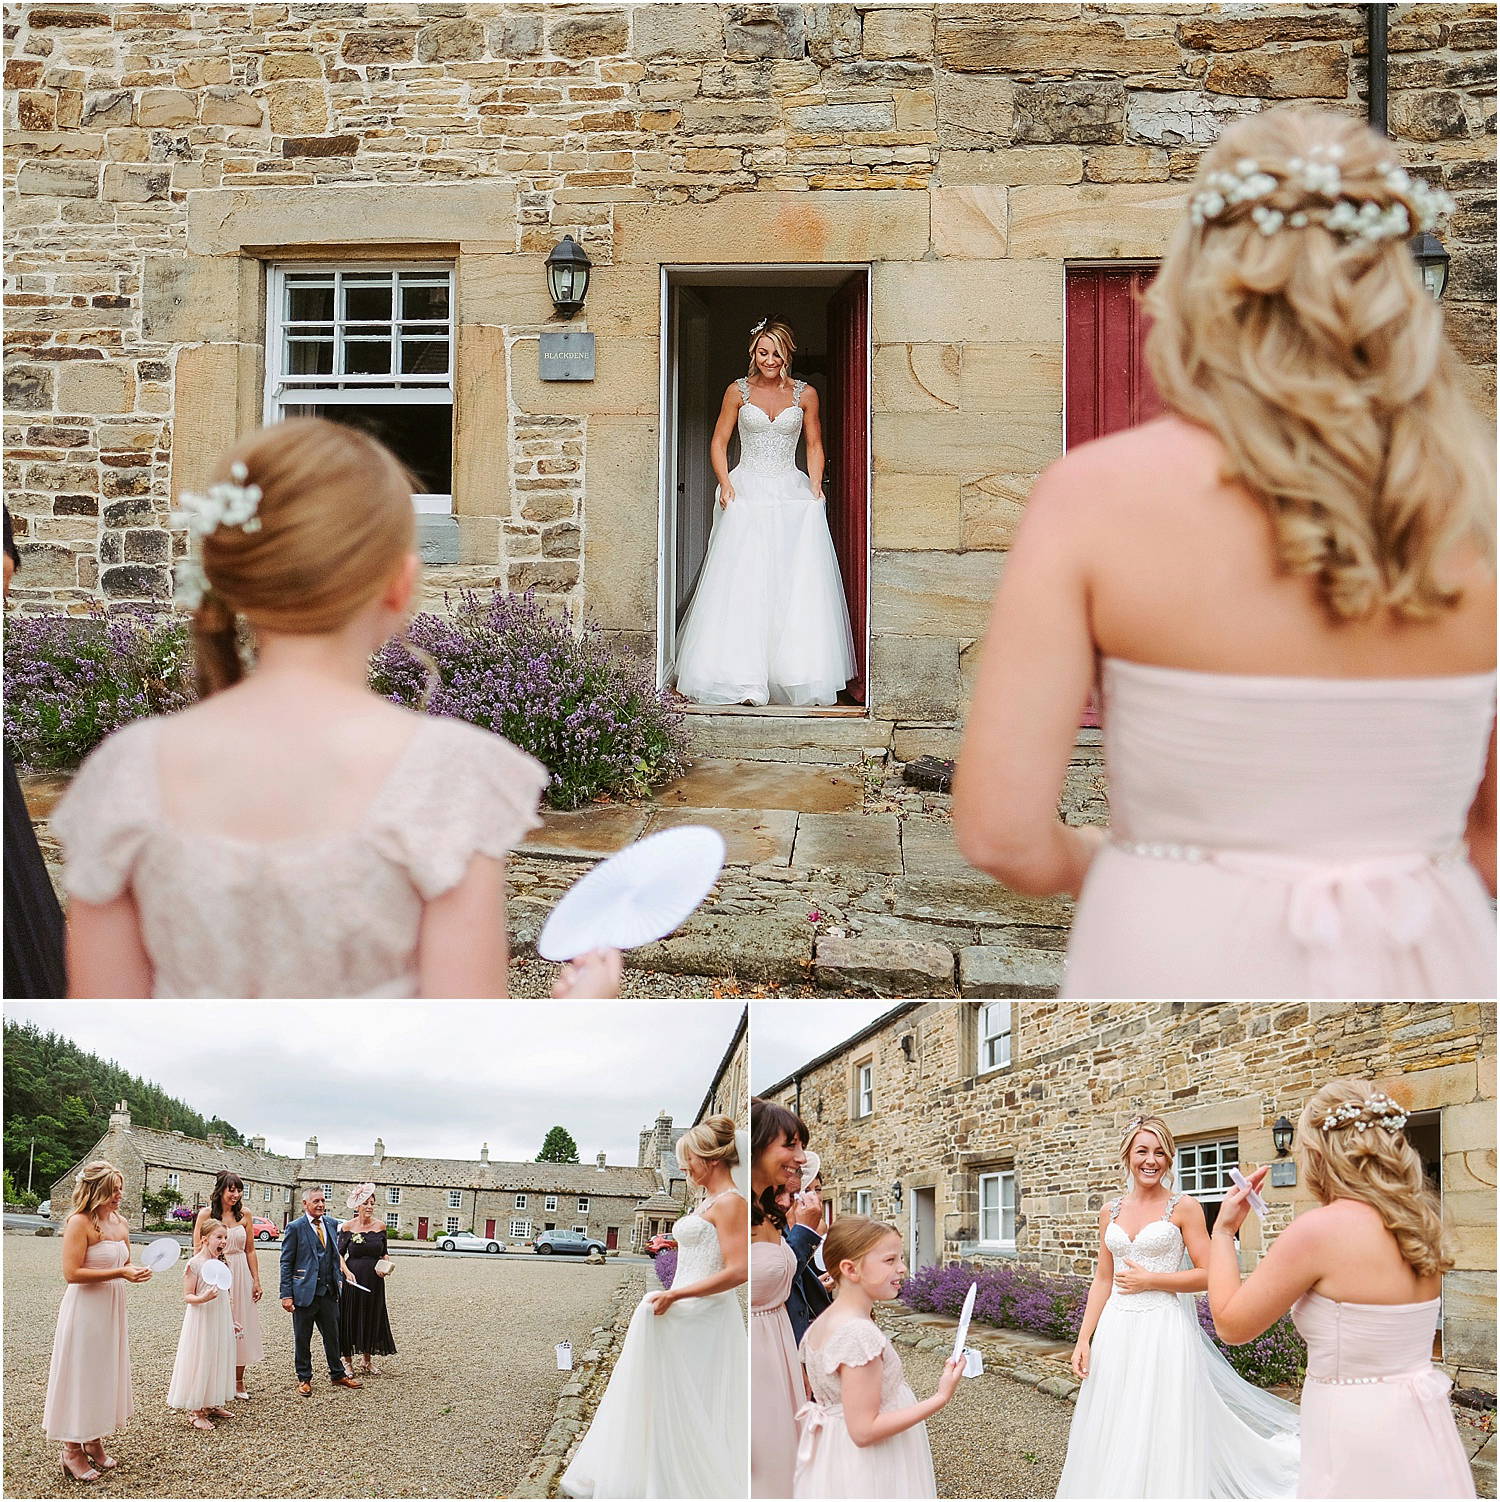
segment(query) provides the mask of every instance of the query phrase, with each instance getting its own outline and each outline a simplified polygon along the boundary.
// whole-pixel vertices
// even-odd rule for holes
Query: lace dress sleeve
[[[742,377],[737,379],[735,383],[739,393],[742,405],[749,403],[748,382],[747,378]]]
[[[824,1366],[831,1372],[842,1366],[861,1366],[882,1357],[886,1343],[886,1336],[870,1321],[862,1318],[847,1321],[824,1341],[818,1353]]]
[[[375,835],[382,852],[405,868],[423,900],[431,901],[459,883],[475,853],[503,859],[532,828],[538,827],[537,803],[551,776],[542,764],[501,737],[454,719],[444,718],[424,722],[430,746],[419,770],[384,809]]]
[[[157,808],[154,759],[156,719],[135,722],[110,736],[87,758],[50,817],[50,827],[62,846],[65,858],[64,882],[69,895],[98,906],[115,900],[128,887]]]

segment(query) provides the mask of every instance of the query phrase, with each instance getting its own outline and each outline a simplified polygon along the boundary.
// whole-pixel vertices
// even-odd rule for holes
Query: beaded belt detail
[[[1198,846],[1172,843],[1129,841],[1112,838],[1110,843],[1116,848],[1130,854],[1152,858],[1182,860],[1195,863],[1210,859],[1210,852]]]
[[[1306,1383],[1343,1386],[1401,1382],[1425,1381],[1434,1375],[1435,1369],[1431,1367],[1410,1372],[1373,1376],[1335,1379],[1314,1377],[1309,1375],[1303,1378]],[[1447,1378],[1440,1373],[1436,1373],[1437,1378],[1446,1386],[1450,1385]]]

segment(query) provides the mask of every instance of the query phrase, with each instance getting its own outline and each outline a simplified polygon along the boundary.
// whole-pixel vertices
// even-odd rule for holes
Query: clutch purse
[[[377,1275],[384,1277],[388,1276],[393,1271],[394,1263],[389,1257],[383,1257],[374,1264],[374,1269]]]

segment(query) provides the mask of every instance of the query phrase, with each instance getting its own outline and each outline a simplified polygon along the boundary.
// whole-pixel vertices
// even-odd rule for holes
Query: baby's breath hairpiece
[[[1249,157],[1238,160],[1232,169],[1212,172],[1204,179],[1205,186],[1190,199],[1189,220],[1197,227],[1214,222],[1237,204],[1254,203],[1250,216],[1262,235],[1269,237],[1284,228],[1299,229],[1315,223],[1345,240],[1371,244],[1437,228],[1455,209],[1452,196],[1409,174],[1392,159],[1381,164],[1376,171],[1396,200],[1383,207],[1372,200],[1357,201],[1344,193],[1339,162],[1345,154],[1341,145],[1320,143],[1310,148],[1307,158],[1290,157],[1280,178]],[[1288,212],[1261,202],[1289,185],[1298,188],[1310,198],[1325,201]]]
[[[1362,1133],[1372,1126],[1380,1126],[1393,1133],[1403,1129],[1408,1117],[1399,1104],[1383,1094],[1377,1093],[1362,1102],[1348,1102],[1331,1110],[1318,1124],[1323,1132],[1350,1127]]]
[[[184,491],[178,495],[178,508],[168,514],[169,525],[187,528],[193,538],[201,539],[210,535],[220,526],[237,527],[249,534],[260,530],[262,523],[256,512],[263,493],[258,485],[248,484],[248,468],[242,460],[234,460],[230,467],[231,480],[215,482],[204,493]],[[196,608],[210,587],[190,541],[190,552],[174,568],[174,601],[189,608]]]

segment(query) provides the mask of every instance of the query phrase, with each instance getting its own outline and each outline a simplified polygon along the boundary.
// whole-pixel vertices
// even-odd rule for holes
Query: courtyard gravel
[[[134,1497],[504,1497],[520,1482],[554,1418],[559,1396],[574,1374],[557,1372],[553,1346],[567,1338],[579,1352],[609,1309],[610,1294],[633,1267],[611,1261],[600,1268],[578,1261],[402,1256],[388,1287],[391,1324],[400,1351],[359,1392],[331,1387],[315,1332],[313,1396],[301,1399],[294,1388],[291,1321],[275,1297],[278,1260],[273,1246],[259,1253],[265,1298],[260,1306],[267,1359],[245,1373],[252,1399],[210,1433],[197,1432],[164,1402],[184,1310],[181,1266],[127,1289],[135,1416],[108,1444],[120,1467],[94,1490]],[[63,1293],[59,1239],[7,1233],[4,1239],[4,1494],[23,1497],[78,1496],[84,1489],[63,1480],[58,1449],[40,1430],[57,1306]]]

